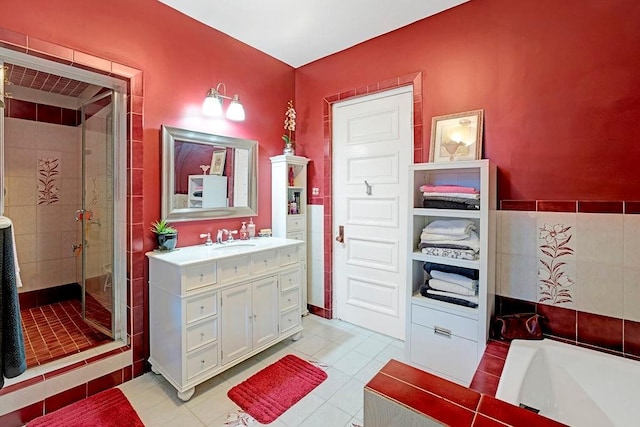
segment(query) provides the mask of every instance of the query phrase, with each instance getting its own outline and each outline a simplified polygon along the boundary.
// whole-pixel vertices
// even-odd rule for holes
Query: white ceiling
[[[298,67],[412,23],[469,0],[269,0],[158,0],[163,3],[199,21],[278,59],[294,67]]]

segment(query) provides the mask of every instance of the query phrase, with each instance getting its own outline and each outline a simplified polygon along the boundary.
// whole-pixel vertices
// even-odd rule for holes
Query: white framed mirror
[[[226,218],[257,215],[257,141],[223,136],[176,128],[162,125],[162,218],[174,222]]]

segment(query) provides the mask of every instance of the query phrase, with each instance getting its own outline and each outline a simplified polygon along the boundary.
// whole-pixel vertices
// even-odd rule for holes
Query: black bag
[[[495,339],[510,341],[516,339],[538,340],[543,339],[541,321],[544,317],[534,313],[521,313],[509,315],[496,316],[493,330]]]

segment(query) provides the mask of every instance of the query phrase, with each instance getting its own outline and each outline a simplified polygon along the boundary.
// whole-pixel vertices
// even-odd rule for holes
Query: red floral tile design
[[[573,303],[573,291],[575,283],[575,278],[569,274],[567,267],[567,261],[575,262],[575,254],[571,240],[573,236],[572,226],[561,224],[545,224],[539,229],[538,248],[538,302],[556,305]]]

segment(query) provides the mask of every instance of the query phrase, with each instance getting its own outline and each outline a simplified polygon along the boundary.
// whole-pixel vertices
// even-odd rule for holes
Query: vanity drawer
[[[301,269],[297,268],[281,274],[281,281],[280,288],[282,293],[294,288],[299,288],[301,281],[301,275],[300,270]]]
[[[300,291],[297,287],[290,290],[281,293],[280,298],[280,311],[284,311],[289,310],[295,307],[298,307],[300,303]]]
[[[206,263],[190,266],[184,268],[184,273],[183,280],[185,288],[187,291],[212,284],[216,282],[216,263]]]
[[[300,325],[301,321],[300,309],[296,309],[281,314],[280,319],[280,333],[283,334],[296,327]]]
[[[188,352],[200,347],[211,343],[217,340],[218,336],[218,321],[217,317],[212,319],[201,322],[187,328],[186,333],[186,351]]]
[[[217,291],[196,297],[190,298],[186,300],[186,323],[188,324],[215,314],[217,313]]]
[[[218,344],[214,343],[187,354],[186,361],[187,380],[190,380],[199,375],[218,366]]]
[[[477,320],[464,317],[413,304],[412,311],[411,323],[427,327],[438,330],[443,333],[476,341],[478,336],[478,324]]]
[[[280,262],[280,266],[284,266],[296,263],[299,261],[299,254],[298,250],[300,245],[292,245],[287,247],[282,248],[279,250]]]
[[[249,264],[250,260],[249,256],[237,256],[226,260],[218,261],[218,276],[221,283],[226,283],[231,282],[245,278],[249,276]]]
[[[259,274],[270,271],[275,270],[278,266],[277,251],[273,250],[267,251],[251,255],[251,270],[252,274]]]
[[[292,215],[287,217],[287,230],[290,231],[296,231],[303,230],[305,229],[306,221],[306,216],[304,215]]]

